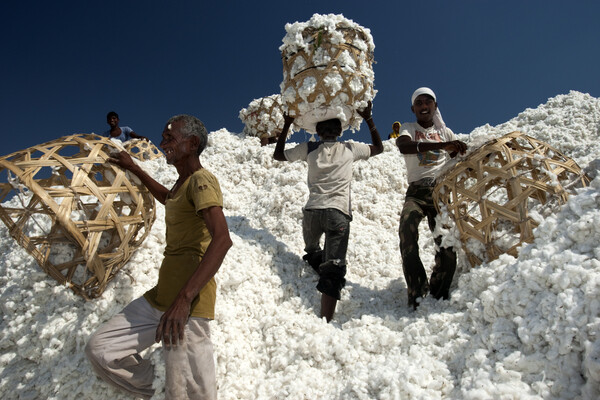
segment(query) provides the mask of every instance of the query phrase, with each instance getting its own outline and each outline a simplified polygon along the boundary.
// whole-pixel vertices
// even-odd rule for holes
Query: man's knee
[[[99,345],[97,337],[93,334],[89,339],[85,347],[85,353],[87,358],[93,365],[97,366],[106,364],[103,356],[104,352]]]
[[[320,279],[317,288],[320,292],[336,299],[336,300],[340,300],[341,296],[341,291],[345,284],[346,265],[341,264],[341,265],[332,260],[330,260],[320,265]]]

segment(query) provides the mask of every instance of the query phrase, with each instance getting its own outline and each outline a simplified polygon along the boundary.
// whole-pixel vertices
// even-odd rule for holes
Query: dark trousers
[[[317,289],[321,292],[339,300],[341,289],[345,286],[346,260],[351,217],[336,209],[313,209],[303,210],[303,234],[305,245],[305,250],[309,258],[318,258],[320,262],[318,269],[320,277]],[[325,234],[324,249],[320,248],[320,238]]]
[[[456,255],[452,247],[446,248],[440,247],[442,239],[440,235],[434,239],[438,249],[435,256],[435,264],[428,282],[424,267],[420,259],[418,243],[419,236],[418,227],[423,218],[427,217],[429,227],[432,232],[435,228],[435,219],[437,212],[433,204],[433,185],[421,185],[412,182],[408,187],[403,208],[401,214],[399,231],[400,241],[400,247],[403,263],[403,270],[407,285],[409,306],[417,307],[416,298],[425,296],[429,292],[437,299],[441,298],[448,299],[450,287],[456,267]]]

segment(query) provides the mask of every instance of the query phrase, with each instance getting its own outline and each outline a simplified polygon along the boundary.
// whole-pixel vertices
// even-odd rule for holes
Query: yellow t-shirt
[[[162,311],[166,311],[173,301],[183,286],[189,279],[196,269],[212,239],[202,215],[202,210],[212,206],[222,207],[223,200],[219,182],[213,174],[202,168],[187,179],[174,195],[169,195],[165,203],[166,245],[163,261],[160,268],[158,283],[154,288],[146,292],[144,296],[152,306]],[[214,276],[200,292],[192,304],[190,316],[214,319],[214,313],[216,294],[216,282]]]

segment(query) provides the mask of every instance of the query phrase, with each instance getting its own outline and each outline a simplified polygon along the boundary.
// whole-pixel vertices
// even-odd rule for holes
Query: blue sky
[[[198,116],[211,132],[223,128],[236,133],[244,129],[237,113],[254,99],[277,93],[283,76],[279,49],[288,22],[307,21],[315,13],[338,13],[371,30],[376,47],[374,118],[384,140],[394,121],[414,121],[410,108],[410,95],[418,86],[429,86],[437,93],[439,107],[448,126],[458,133],[468,133],[480,125],[503,123],[527,108],[534,108],[557,95],[576,90],[600,97],[600,22],[600,1],[444,1],[412,2],[390,1],[273,1],[247,2],[223,0],[219,2],[187,1],[12,1],[3,3],[0,28],[2,59],[0,65],[2,134],[6,141],[0,156],[73,133],[100,133],[108,128],[105,117],[108,110],[118,111],[122,123],[157,143],[165,121],[174,114],[186,113]],[[365,124],[357,134],[346,133],[343,138],[370,141]],[[303,141],[307,135],[299,133],[292,140]]]

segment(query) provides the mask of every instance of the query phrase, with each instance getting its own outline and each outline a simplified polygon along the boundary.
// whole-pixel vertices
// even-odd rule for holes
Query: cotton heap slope
[[[536,231],[535,242],[522,248],[518,258],[507,256],[471,269],[461,255],[449,302],[426,298],[415,313],[406,306],[406,287],[402,272],[397,233],[399,216],[407,185],[403,159],[391,140],[384,142],[385,152],[375,158],[355,163],[347,282],[331,325],[318,318],[320,294],[316,291],[317,275],[302,262],[301,209],[306,200],[306,164],[277,162],[272,159],[274,144],[261,148],[257,138],[237,135],[223,129],[210,134],[209,145],[201,157],[203,165],[219,177],[224,195],[224,208],[234,244],[218,273],[217,318],[212,324],[220,399],[447,399],[517,398],[522,399],[596,399],[600,394],[600,250],[600,178],[594,178],[590,187],[579,191],[560,211],[545,219]],[[156,223],[147,239],[99,299],[87,303],[46,276],[29,255],[11,239],[5,227],[0,230],[0,397],[4,399],[129,399],[96,378],[82,352],[87,338],[100,324],[155,284],[164,245],[164,207],[158,206]],[[585,94],[573,92],[552,98],[535,109],[527,109],[512,120],[495,127],[483,126],[460,138],[473,147],[516,129],[545,141],[576,160],[581,167],[597,168],[600,152],[597,142],[600,125],[600,100]],[[167,187],[174,183],[177,172],[162,159],[142,163],[148,172]],[[424,222],[420,228],[421,254],[426,267],[433,264],[433,241]],[[164,372],[156,346],[146,354],[157,362],[155,399],[163,399]]]

